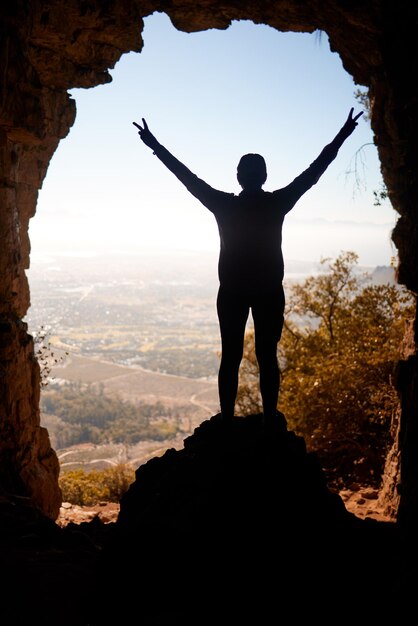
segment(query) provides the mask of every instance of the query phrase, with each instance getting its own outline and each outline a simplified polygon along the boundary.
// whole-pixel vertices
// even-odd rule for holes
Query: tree
[[[281,369],[281,388],[278,408],[285,414],[290,428],[305,438],[308,449],[317,453],[332,485],[348,485],[353,482],[377,484],[380,478],[389,443],[389,428],[392,415],[399,402],[396,390],[393,383],[406,319],[412,316],[412,296],[400,286],[390,284],[372,285],[369,275],[361,275],[356,269],[358,258],[354,252],[344,252],[334,261],[323,259],[324,272],[289,288],[284,329],[278,352]],[[241,370],[242,383],[237,401],[238,409],[244,414],[261,411],[260,398],[255,391],[258,371],[253,348],[254,337],[251,331],[246,337],[243,364]]]

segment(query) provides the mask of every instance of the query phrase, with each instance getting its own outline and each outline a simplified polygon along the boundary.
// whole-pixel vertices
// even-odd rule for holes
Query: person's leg
[[[249,305],[243,299],[220,288],[218,292],[217,303],[217,308],[221,337],[221,359],[218,377],[218,387],[221,411],[223,419],[233,419],[235,404],[238,388],[239,368],[243,354],[245,328],[249,313]]]
[[[284,320],[284,292],[281,290],[268,296],[255,299],[252,308],[252,314],[254,322],[255,342],[255,350],[259,368],[260,384],[260,390],[263,406],[263,411],[265,419],[276,417],[280,383],[280,372],[277,355],[277,345],[280,339]]]

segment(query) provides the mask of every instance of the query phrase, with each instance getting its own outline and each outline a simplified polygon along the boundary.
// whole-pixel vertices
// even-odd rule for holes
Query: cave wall
[[[29,266],[30,244],[28,236],[28,224],[36,209],[37,195],[59,141],[67,135],[75,119],[75,104],[66,91],[75,87],[89,88],[112,80],[108,72],[125,52],[142,50],[143,18],[155,11],[165,11],[176,28],[189,32],[215,28],[226,29],[233,20],[248,19],[285,31],[312,32],[318,29],[327,32],[332,50],[339,53],[345,68],[359,85],[368,87],[371,100],[371,122],[382,165],[382,173],[394,208],[400,215],[392,237],[398,250],[398,281],[418,293],[418,185],[417,150],[418,118],[416,73],[418,44],[416,39],[417,9],[414,3],[400,5],[392,0],[306,0],[263,0],[238,2],[234,0],[166,0],[162,2],[147,0],[17,0],[0,4],[0,13],[0,275],[0,489],[27,495],[51,518],[57,517],[60,500],[57,458],[39,421],[39,367],[34,356],[33,341],[22,321],[31,302],[25,271]],[[400,518],[417,520],[418,463],[415,453],[418,437],[418,385],[417,336],[413,326],[409,348],[399,368],[398,386],[402,404],[394,458],[401,458],[400,468],[392,472],[391,484],[400,483]],[[402,69],[406,69],[410,80],[404,79]]]

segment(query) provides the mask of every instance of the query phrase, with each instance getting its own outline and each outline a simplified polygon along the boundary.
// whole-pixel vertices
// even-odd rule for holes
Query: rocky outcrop
[[[40,426],[39,402],[40,386],[40,375],[39,366],[34,357],[32,338],[27,334],[26,324],[10,318],[3,319],[0,325],[0,347],[2,358],[1,364],[0,393],[3,402],[0,425],[0,492],[30,496],[43,513],[54,519],[58,516],[61,499],[61,494],[58,486],[59,466],[57,457],[50,445],[48,431]]]
[[[233,19],[249,19],[278,29],[304,32],[327,31],[333,51],[338,52],[345,68],[359,84],[368,87],[371,101],[371,122],[382,165],[382,171],[391,201],[400,216],[392,236],[399,252],[398,281],[418,293],[418,152],[418,88],[416,80],[405,79],[402,67],[413,77],[416,73],[417,56],[416,26],[417,4],[378,0],[358,2],[276,0],[238,3],[234,0],[176,1],[162,4],[156,1],[60,0],[3,2],[0,8],[0,225],[0,327],[3,331],[0,343],[0,417],[1,423],[0,456],[4,483],[23,494],[29,494],[43,511],[53,518],[57,515],[60,496],[56,479],[57,461],[39,424],[38,397],[39,377],[31,339],[21,321],[28,308],[30,299],[25,270],[29,265],[28,223],[35,210],[38,191],[42,185],[51,158],[60,140],[66,136],[75,118],[75,105],[66,90],[75,87],[93,87],[111,80],[108,71],[126,51],[141,51],[142,18],[155,11],[165,10],[177,28],[190,32],[212,28],[226,29]],[[418,518],[418,469],[414,455],[418,442],[417,416],[418,412],[416,338],[414,352],[400,371],[399,384],[402,407],[400,418],[400,451],[403,476],[400,500],[403,520]]]
[[[105,607],[90,617],[92,626],[127,622],[133,614],[140,624],[168,624],[172,626],[221,623],[269,625],[286,615],[288,621],[319,619],[319,623],[335,623],[335,599],[344,597],[361,620],[378,620],[388,609],[384,594],[390,593],[395,606],[399,597],[398,537],[396,524],[360,519],[347,511],[340,496],[330,492],[316,456],[307,452],[303,439],[277,425],[266,430],[261,415],[251,415],[226,425],[215,416],[204,422],[185,440],[183,450],[172,449],[138,468],[135,481],[120,501],[120,513],[110,538],[97,562],[96,607]]]
[[[216,415],[202,423],[178,450],[170,449],[137,468],[136,479],[120,502],[120,512],[116,522],[102,523],[97,506],[94,519],[60,526],[41,514],[30,498],[0,497],[0,553],[3,575],[2,625],[15,626],[38,624],[52,626],[107,626],[136,623],[146,626],[207,625],[217,623],[270,625],[273,621],[305,621],[317,619],[322,624],[335,623],[337,611],[348,611],[352,621],[376,623],[388,619],[393,605],[399,622],[400,585],[402,572],[398,548],[399,530],[395,523],[359,518],[347,511],[341,498],[327,489],[325,477],[314,454],[307,453],[304,440],[281,427],[265,429],[260,415],[252,415],[225,426]]]

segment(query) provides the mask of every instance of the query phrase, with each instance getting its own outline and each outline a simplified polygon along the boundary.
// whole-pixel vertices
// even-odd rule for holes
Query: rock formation
[[[182,450],[169,450],[160,458],[154,458],[137,470],[136,480],[122,499],[120,512],[113,537],[99,562],[98,597],[109,597],[112,591],[119,600],[93,619],[93,626],[105,623],[124,622],[137,611],[138,620],[145,624],[205,624],[223,623],[268,625],[286,616],[289,621],[320,619],[320,623],[331,623],[337,607],[326,598],[337,598],[342,594],[353,599],[362,618],[378,616],[387,586],[386,573],[389,562],[397,568],[397,530],[395,524],[358,519],[346,510],[340,496],[330,492],[316,456],[307,452],[304,439],[279,427],[264,429],[261,414],[238,418],[226,426],[217,415],[204,422],[186,439]],[[399,592],[397,576],[392,576],[390,583],[395,599]],[[381,550],[383,541],[391,554]]]
[[[9,572],[3,585],[2,625],[19,626],[39,623],[48,626],[109,626],[127,624],[184,626],[222,624],[254,624],[265,626],[278,622],[334,624],[338,622],[385,623],[393,611],[399,624],[403,573],[399,549],[399,530],[396,523],[357,518],[346,510],[340,497],[330,492],[316,456],[306,451],[304,440],[280,427],[265,429],[260,414],[237,419],[225,427],[217,415],[203,422],[178,450],[170,449],[138,468],[135,481],[121,500],[118,521],[105,525],[97,519],[88,523],[70,524],[62,528],[42,516],[24,500],[12,507],[4,504],[0,522],[0,552],[3,570]]]

